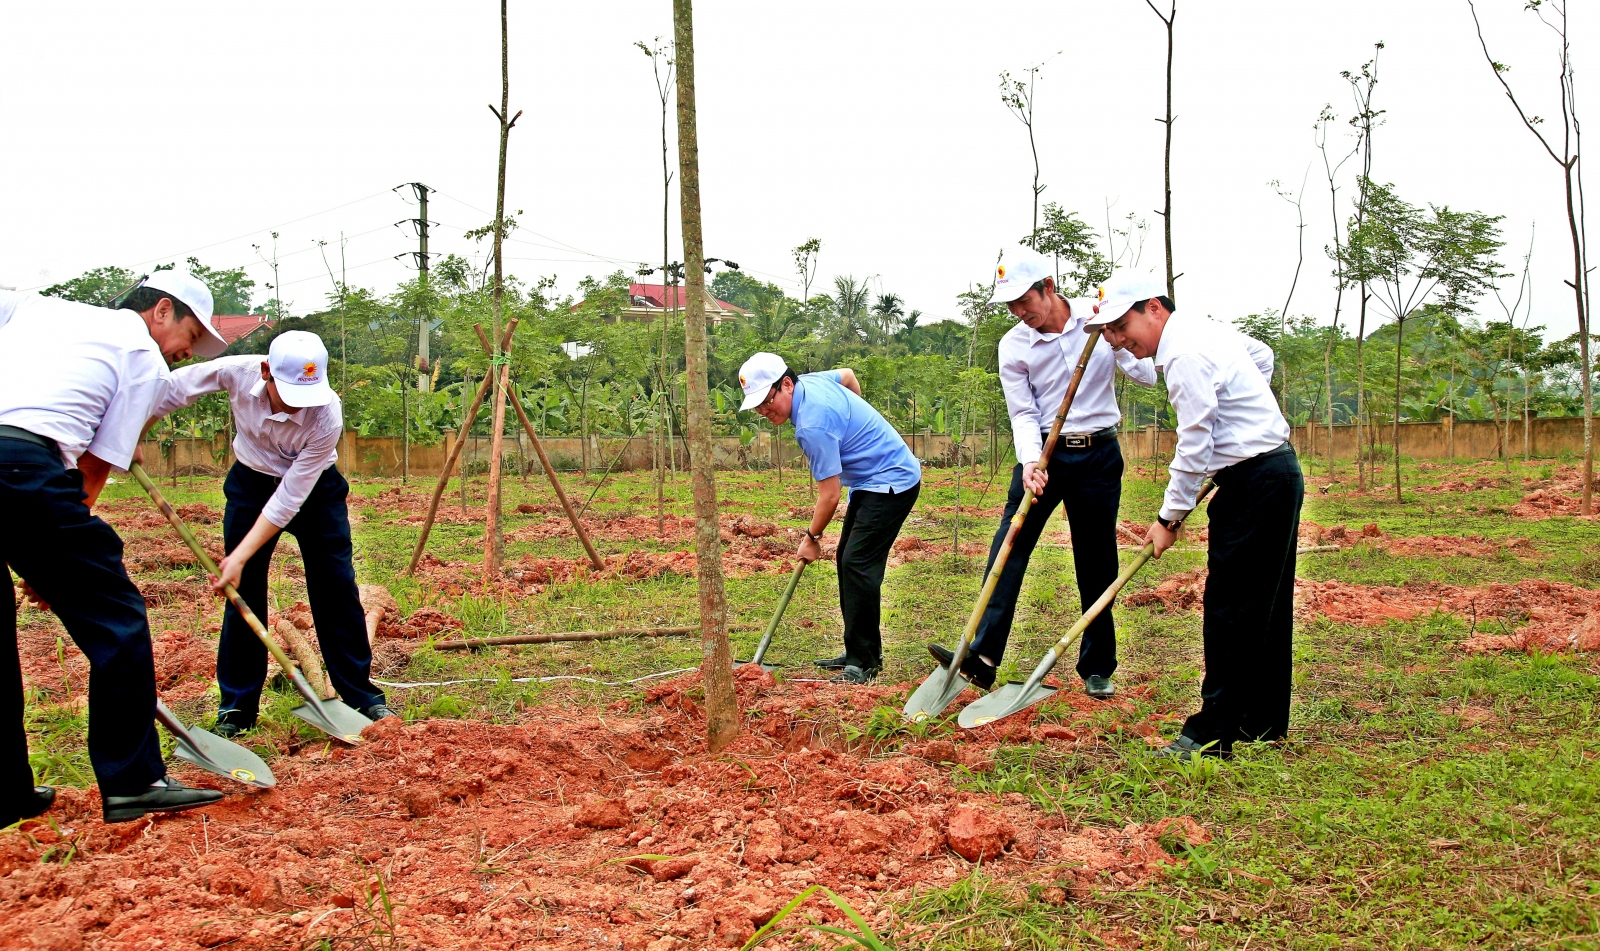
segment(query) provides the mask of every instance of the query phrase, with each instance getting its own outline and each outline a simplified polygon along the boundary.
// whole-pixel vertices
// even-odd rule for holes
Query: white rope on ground
[[[607,686],[622,686],[696,670],[698,667],[674,669],[650,674],[633,679],[615,682],[603,681],[595,678],[572,675],[564,675],[539,677],[510,678],[509,683],[547,683],[561,681],[582,681]],[[405,689],[427,687],[439,687],[466,684],[508,682],[498,678],[469,678],[464,679],[436,682],[393,682],[374,679],[373,683],[382,687],[394,689]]]

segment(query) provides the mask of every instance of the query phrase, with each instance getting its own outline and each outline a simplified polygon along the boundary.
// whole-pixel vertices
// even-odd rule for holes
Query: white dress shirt
[[[1277,448],[1290,438],[1290,430],[1269,387],[1275,357],[1269,346],[1243,333],[1205,317],[1172,313],[1164,329],[1153,361],[1163,374],[1177,420],[1177,445],[1160,514],[1162,519],[1183,519],[1194,507],[1201,482],[1218,471]]]
[[[36,294],[0,291],[0,422],[55,440],[66,466],[74,467],[85,450],[120,470],[127,470],[147,420],[164,388],[170,370],[142,318],[131,310],[113,310]]]
[[[243,355],[221,358],[176,369],[154,415],[166,415],[212,392],[227,391],[236,429],[233,447],[237,460],[248,468],[282,480],[260,514],[279,528],[286,526],[297,514],[324,471],[337,461],[337,445],[342,432],[342,405],[337,396],[326,406],[305,408],[294,414],[273,412],[261,373],[262,355]]]
[[[1043,449],[1043,435],[1052,426],[1088,336],[1083,325],[1093,311],[1094,299],[1068,300],[1071,313],[1061,333],[1039,333],[1020,321],[1003,336],[998,346],[999,371],[1011,421],[1016,459],[1022,463],[1036,462]],[[1092,353],[1078,391],[1061,431],[1065,433],[1093,433],[1118,424],[1122,418],[1115,398],[1113,361],[1128,378],[1141,385],[1154,385],[1156,375],[1152,359],[1137,359],[1125,351],[1114,351],[1102,338]]]

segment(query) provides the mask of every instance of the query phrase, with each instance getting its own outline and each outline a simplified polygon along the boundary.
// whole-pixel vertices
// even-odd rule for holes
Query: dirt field
[[[838,652],[838,616],[831,564],[808,568],[773,651],[778,676],[742,668],[738,683],[744,730],[730,750],[706,753],[696,637],[444,652],[429,645],[447,637],[695,623],[693,531],[684,485],[659,523],[647,475],[609,480],[583,520],[606,565],[596,570],[541,485],[511,486],[505,576],[484,580],[481,481],[463,511],[453,485],[415,579],[402,573],[429,497],[420,485],[360,484],[351,500],[363,581],[388,586],[396,603],[379,625],[374,668],[407,720],[376,725],[359,748],[330,744],[287,712],[296,702],[279,680],[248,743],[269,760],[280,784],[192,814],[106,827],[82,748],[88,667],[52,616],[22,607],[20,637],[35,771],[63,790],[48,819],[0,833],[0,948],[615,948],[672,951],[743,944],[808,885],[827,886],[897,948],[1222,945],[1369,942],[1412,912],[1361,918],[1308,900],[1332,855],[1300,816],[1300,802],[1346,810],[1351,778],[1416,760],[1406,737],[1469,730],[1482,750],[1545,749],[1562,770],[1597,780],[1593,734],[1496,736],[1515,710],[1534,703],[1554,729],[1600,695],[1600,568],[1593,525],[1574,518],[1572,469],[1427,468],[1403,507],[1335,480],[1310,479],[1296,607],[1306,658],[1291,740],[1191,769],[1159,769],[1144,751],[1169,739],[1195,704],[1206,529],[1199,515],[1177,548],[1138,577],[1118,604],[1124,659],[1115,702],[1089,701],[1064,663],[1055,697],[1025,714],[970,732],[947,720],[904,725],[897,710],[930,669],[925,641],[951,642],[970,608],[1000,508],[936,471],[894,551],[885,599],[885,674],[875,686],[842,689],[822,682],[806,660]],[[113,486],[102,512],[127,540],[127,562],[150,608],[161,694],[186,720],[207,725],[215,709],[214,654],[221,613],[186,550],[133,486]],[[810,507],[806,487],[764,475],[727,473],[722,537],[737,655],[746,656],[773,608]],[[1549,928],[1490,914],[1465,932],[1493,944],[1523,933],[1575,933],[1596,903],[1572,883],[1599,880],[1590,820],[1551,820],[1534,808],[1515,828],[1561,828],[1561,900],[1521,872],[1484,876],[1476,889],[1535,896],[1555,915]],[[1035,554],[1003,674],[1020,678],[1078,609],[1064,522]],[[1399,894],[1430,908],[1459,871],[1451,848],[1501,863],[1494,836],[1459,833],[1407,860],[1440,880]],[[309,623],[297,551],[285,538],[273,567],[270,618]],[[221,548],[218,479],[172,493],[208,548]],[[1564,678],[1558,700],[1524,700],[1470,684],[1531,667]],[[1158,474],[1133,468],[1125,488],[1123,545],[1137,544],[1159,491]],[[1319,761],[1356,728],[1378,745],[1346,775],[1330,776]],[[860,927],[819,894],[784,923]],[[820,931],[784,929],[763,948],[830,947]],[[1424,718],[1395,733],[1371,724],[1402,709]],[[1398,676],[1397,687],[1353,692],[1343,685],[1362,677]],[[223,780],[173,760],[175,776],[224,789]],[[1377,854],[1361,870],[1386,875]]]

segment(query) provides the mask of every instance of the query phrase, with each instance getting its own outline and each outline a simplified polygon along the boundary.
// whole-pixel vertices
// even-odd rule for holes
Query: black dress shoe
[[[247,720],[236,711],[228,710],[219,712],[211,732],[224,739],[231,740],[254,727],[254,718]]]
[[[33,788],[19,800],[0,806],[0,828],[6,827],[25,819],[30,819],[45,813],[53,804],[56,794],[54,787],[40,785]]]
[[[217,790],[188,788],[168,776],[165,786],[149,788],[137,796],[103,796],[103,816],[106,823],[132,821],[152,812],[176,812],[212,804],[223,799],[223,794]]]
[[[1116,692],[1115,686],[1109,677],[1097,675],[1089,675],[1085,680],[1085,689],[1088,696],[1095,699],[1106,700],[1112,698]]]
[[[363,709],[359,710],[360,714],[370,720],[375,722],[381,719],[388,718],[399,718],[399,714],[394,711],[385,704],[379,703]]]
[[[837,675],[830,679],[830,683],[849,684],[866,684],[872,682],[877,676],[881,668],[877,667],[865,668],[852,664],[844,667]]]
[[[1181,734],[1168,746],[1154,750],[1154,755],[1184,761],[1188,761],[1203,756],[1227,758],[1229,751],[1221,750],[1217,741],[1202,744],[1186,735]]]
[[[960,672],[969,682],[983,690],[991,689],[995,680],[997,668],[984,662],[975,654],[969,652],[960,667]],[[940,645],[930,644],[927,650],[941,666],[947,669],[954,658],[954,652]]]
[[[825,670],[842,671],[850,664],[850,657],[846,654],[842,654],[832,658],[819,659],[813,660],[813,665],[818,668]]]

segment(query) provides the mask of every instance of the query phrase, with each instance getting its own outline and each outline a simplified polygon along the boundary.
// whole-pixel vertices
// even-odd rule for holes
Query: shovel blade
[[[938,666],[910,696],[903,710],[903,717],[910,722],[921,722],[941,714],[971,683],[958,671],[952,677],[944,666]]]
[[[321,712],[314,705],[306,704],[293,708],[291,713],[338,740],[353,745],[362,743],[361,731],[371,725],[371,721],[341,701],[334,699],[320,700]]]
[[[276,780],[267,764],[251,750],[197,727],[187,728],[184,736],[176,737],[175,755],[203,769],[253,787],[265,789],[275,786]]]
[[[989,724],[1022,711],[1052,696],[1058,688],[1041,684],[1029,690],[1023,682],[1011,682],[970,704],[961,711],[958,722],[962,728],[970,729]]]

